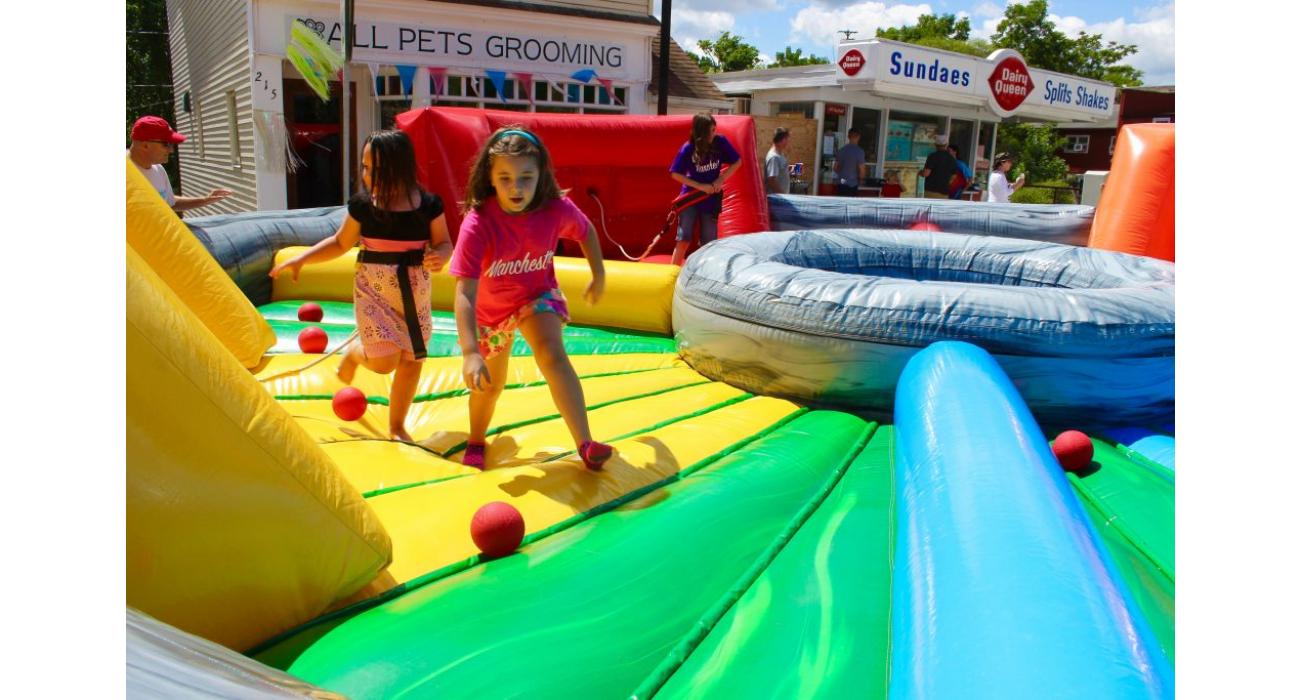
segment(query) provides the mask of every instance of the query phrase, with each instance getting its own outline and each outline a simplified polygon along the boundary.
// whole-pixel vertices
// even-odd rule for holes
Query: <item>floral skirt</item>
[[[514,333],[520,323],[525,319],[538,313],[550,312],[558,315],[565,324],[569,322],[568,303],[560,289],[556,288],[548,291],[522,306],[502,322],[492,326],[478,325],[478,341],[480,352],[485,359],[491,358],[503,350],[509,351],[513,343]]]
[[[360,339],[367,357],[379,357],[400,351],[405,359],[414,359],[414,351],[407,327],[396,265],[365,263],[357,265],[354,283],[354,307]],[[432,332],[430,312],[431,290],[431,274],[421,266],[410,266],[407,270],[416,305],[420,328],[426,347]]]

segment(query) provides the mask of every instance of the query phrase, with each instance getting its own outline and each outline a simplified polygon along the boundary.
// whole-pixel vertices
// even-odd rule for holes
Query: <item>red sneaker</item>
[[[482,470],[485,468],[485,445],[470,443],[465,450],[462,461],[462,465]]]
[[[582,459],[587,469],[594,471],[602,471],[603,465],[613,454],[613,449],[610,445],[594,441],[586,441],[581,444],[578,451],[579,455]]]

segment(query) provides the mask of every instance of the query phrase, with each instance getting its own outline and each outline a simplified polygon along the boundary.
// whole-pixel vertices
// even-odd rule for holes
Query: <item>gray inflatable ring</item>
[[[751,392],[872,413],[891,413],[898,376],[907,360],[920,349],[938,340],[962,340],[981,346],[995,356],[1041,422],[1052,425],[1109,426],[1172,421],[1174,398],[1174,264],[1149,258],[1045,242],[907,230],[833,229],[736,235],[712,243],[691,256],[678,278],[673,302],[673,326],[681,355],[697,371]]]

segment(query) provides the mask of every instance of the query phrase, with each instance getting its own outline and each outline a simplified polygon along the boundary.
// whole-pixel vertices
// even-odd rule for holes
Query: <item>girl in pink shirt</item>
[[[415,442],[405,428],[405,420],[414,396],[431,331],[431,274],[444,267],[452,248],[440,197],[423,191],[417,184],[414,146],[402,131],[380,131],[368,137],[361,157],[361,178],[365,190],[350,199],[347,214],[339,231],[301,254],[273,268],[272,278],[288,267],[295,281],[303,264],[327,261],[341,256],[361,241],[354,287],[354,307],[361,344],[351,344],[338,368],[338,379],[349,385],[359,364],[379,374],[394,373],[389,403],[389,428],[393,439]]]
[[[462,464],[483,469],[487,429],[505,382],[515,329],[523,332],[586,467],[598,471],[613,453],[609,445],[592,441],[581,384],[563,346],[563,326],[569,320],[567,304],[554,275],[553,256],[560,237],[580,242],[593,274],[583,297],[595,305],[604,291],[603,259],[594,226],[558,187],[548,153],[536,135],[518,127],[501,128],[488,139],[471,168],[462,222],[449,270],[458,279],[454,303],[466,384],[470,390],[470,433]]]

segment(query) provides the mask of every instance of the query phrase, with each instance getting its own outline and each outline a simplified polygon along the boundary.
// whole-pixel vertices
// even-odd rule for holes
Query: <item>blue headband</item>
[[[521,130],[511,129],[500,133],[497,138],[498,141],[507,136],[512,135],[517,135],[525,138],[535,146],[540,148],[540,144],[537,138],[531,134]]]

